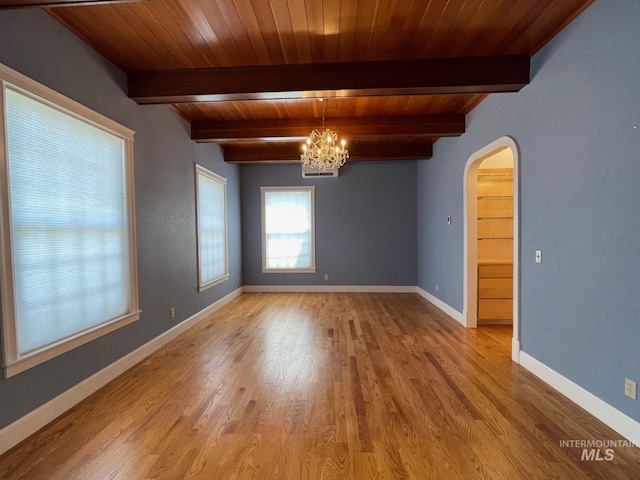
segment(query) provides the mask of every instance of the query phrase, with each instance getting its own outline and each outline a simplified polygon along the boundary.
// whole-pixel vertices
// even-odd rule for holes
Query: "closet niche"
[[[484,168],[482,164],[478,170],[477,183],[477,207],[478,297],[478,325],[511,325],[513,320],[513,168]]]

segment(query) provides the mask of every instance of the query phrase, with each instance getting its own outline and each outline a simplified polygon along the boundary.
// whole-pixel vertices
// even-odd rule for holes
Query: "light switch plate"
[[[627,378],[625,378],[625,395],[634,400],[637,400],[637,383],[634,381]]]
[[[542,254],[541,250],[536,250],[535,253],[535,262],[538,263],[542,263]]]

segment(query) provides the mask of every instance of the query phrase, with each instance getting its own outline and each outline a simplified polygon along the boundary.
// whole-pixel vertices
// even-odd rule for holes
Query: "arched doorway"
[[[516,143],[512,138],[504,136],[472,154],[467,161],[464,174],[464,264],[463,313],[465,324],[469,328],[476,328],[478,324],[478,172],[482,162],[502,151],[509,148],[513,161],[513,251],[512,255],[513,263],[513,292],[512,313],[513,323],[512,360],[519,363],[519,354],[520,350],[519,335],[519,243],[518,235],[519,229],[519,195],[518,191],[519,177],[519,155]]]

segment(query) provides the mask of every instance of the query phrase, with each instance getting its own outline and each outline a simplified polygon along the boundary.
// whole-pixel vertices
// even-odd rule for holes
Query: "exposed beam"
[[[0,0],[0,10],[6,9],[27,8],[43,8],[75,6],[90,5],[99,5],[119,3],[137,3],[145,1],[158,1],[156,0]]]
[[[363,96],[511,92],[517,91],[529,83],[530,62],[528,56],[491,56],[400,61],[231,67],[153,71],[131,71],[128,75],[128,96],[141,104],[230,101],[242,100],[319,98]]]
[[[377,138],[388,137],[402,138],[460,136],[465,132],[465,117],[461,114],[385,116],[337,118],[326,118],[326,126],[338,131],[339,135],[348,139],[373,137]],[[220,142],[263,141],[303,141],[313,129],[321,129],[321,121],[316,118],[306,118],[304,119],[279,119],[193,122],[191,126],[191,138],[197,142]]]
[[[405,160],[414,160],[429,159],[432,155],[432,143],[428,141],[414,143],[376,143],[356,144],[348,146],[350,156],[348,161]],[[228,163],[300,163],[301,143],[273,143],[266,145],[254,146],[230,145],[224,146],[224,160]]]

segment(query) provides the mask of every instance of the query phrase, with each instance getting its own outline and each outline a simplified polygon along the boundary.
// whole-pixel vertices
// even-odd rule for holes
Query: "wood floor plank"
[[[511,328],[502,326],[465,329],[417,295],[365,293],[244,294],[118,378],[0,458],[0,478],[9,480],[180,479],[352,480],[425,479],[634,479],[640,471],[640,451],[636,448],[616,448],[612,461],[584,461],[581,448],[561,447],[562,440],[617,440],[617,434],[510,360]]]

